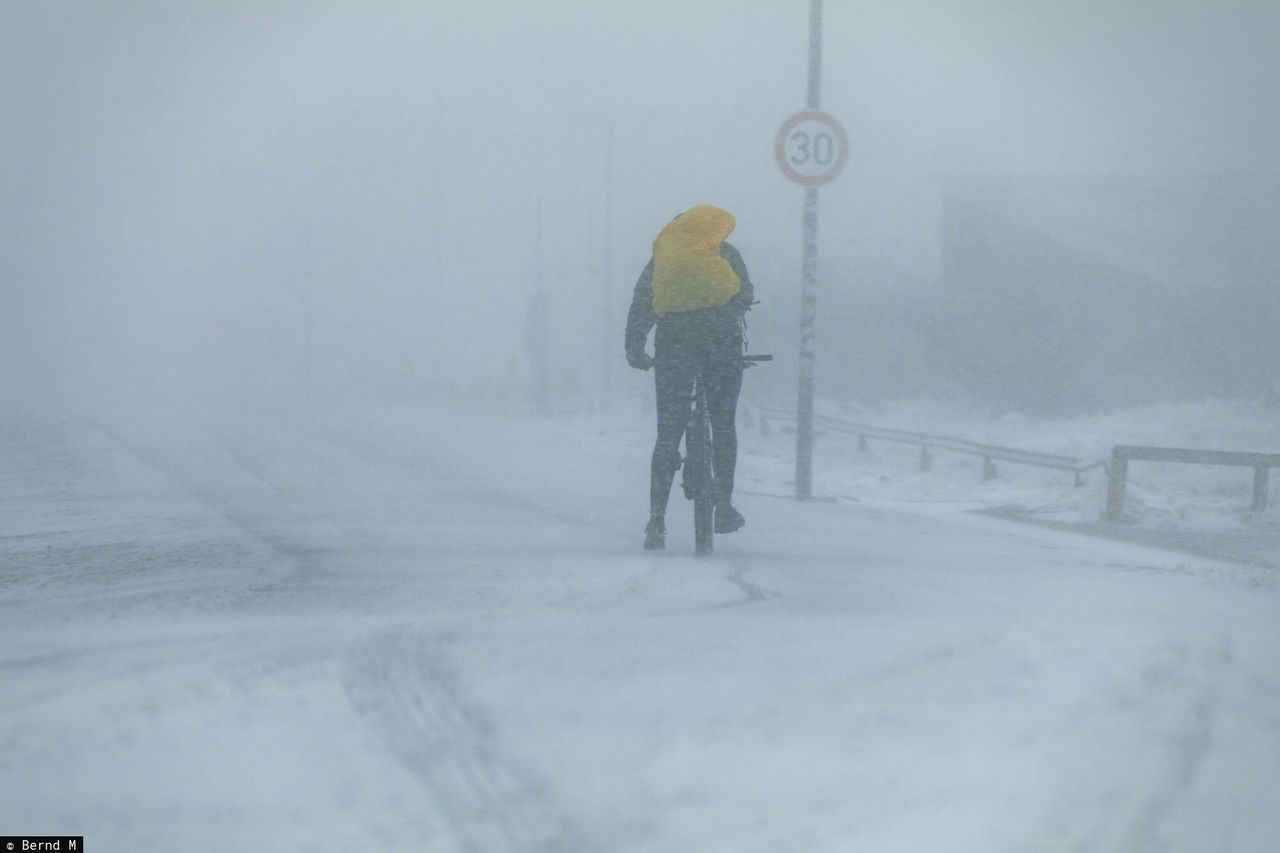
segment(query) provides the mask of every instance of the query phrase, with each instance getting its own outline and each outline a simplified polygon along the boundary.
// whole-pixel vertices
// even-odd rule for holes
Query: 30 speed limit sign
[[[814,187],[833,181],[842,170],[848,157],[848,140],[845,131],[832,116],[817,110],[806,110],[792,115],[779,129],[775,142],[775,153],[779,166],[787,177],[801,185]]]

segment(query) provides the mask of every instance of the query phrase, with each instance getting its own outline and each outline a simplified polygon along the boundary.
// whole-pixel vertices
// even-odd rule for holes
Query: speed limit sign
[[[848,156],[848,140],[845,131],[833,117],[822,111],[806,110],[794,114],[779,129],[775,142],[775,156],[784,174],[793,181],[805,186],[814,187],[830,182],[842,171]]]

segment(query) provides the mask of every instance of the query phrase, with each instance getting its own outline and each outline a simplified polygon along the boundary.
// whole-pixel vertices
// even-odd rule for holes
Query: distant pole
[[[613,327],[612,309],[613,289],[613,273],[612,258],[614,187],[614,127],[611,119],[606,119],[607,138],[606,143],[606,207],[604,220],[603,275],[605,289],[603,305],[603,350],[601,360],[601,392],[608,395],[612,389],[612,366],[616,336]]]
[[[309,221],[305,227],[303,239],[305,244],[304,252],[302,284],[303,292],[303,388],[304,404],[309,407],[313,404],[314,398],[313,394],[315,305],[316,300],[315,287],[315,272],[318,267],[314,257],[317,240],[315,236],[315,225]]]
[[[811,185],[805,189],[803,228],[801,315],[797,417],[797,440],[795,486],[797,500],[809,500],[812,494],[812,471],[815,355],[817,241],[818,217],[818,188]],[[810,17],[808,63],[807,109],[817,111],[820,105],[820,87],[822,0],[810,0]]]
[[[531,404],[534,411],[541,414],[548,411],[550,399],[548,312],[547,299],[544,283],[542,204],[539,198],[536,209],[535,226],[534,292],[528,301],[527,316],[527,346],[529,354]]]

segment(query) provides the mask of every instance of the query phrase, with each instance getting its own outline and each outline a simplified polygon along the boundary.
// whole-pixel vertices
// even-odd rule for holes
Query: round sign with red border
[[[848,138],[842,126],[829,114],[816,110],[805,110],[792,115],[780,128],[775,140],[775,157],[784,174],[794,182],[811,187],[825,184],[835,179],[843,169],[848,157]]]

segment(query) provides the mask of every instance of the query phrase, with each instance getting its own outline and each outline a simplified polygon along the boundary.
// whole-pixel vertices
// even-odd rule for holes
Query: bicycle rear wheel
[[[713,552],[714,528],[715,480],[711,448],[711,431],[705,391],[699,381],[696,388],[692,422],[686,437],[689,470],[687,474],[693,478],[694,520],[695,536],[695,553],[699,556],[709,555]]]

